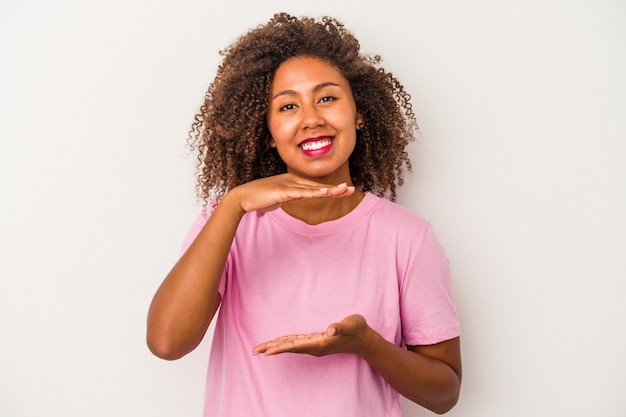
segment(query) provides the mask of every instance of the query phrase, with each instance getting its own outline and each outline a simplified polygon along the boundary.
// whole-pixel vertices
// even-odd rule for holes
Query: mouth
[[[302,150],[307,151],[316,151],[331,145],[332,141],[331,137],[324,136],[324,137],[311,138],[306,140],[302,142],[298,145]]]
[[[322,137],[310,138],[300,143],[298,146],[305,155],[309,157],[317,157],[322,156],[329,152],[332,147],[333,143],[333,138],[328,136],[324,136]]]

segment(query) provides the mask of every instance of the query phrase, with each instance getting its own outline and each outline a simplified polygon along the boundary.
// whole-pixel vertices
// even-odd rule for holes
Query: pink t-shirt
[[[383,198],[367,193],[361,203],[351,212],[342,218],[317,225],[309,225],[290,216],[280,209],[263,214],[247,213],[240,223],[226,263],[220,287],[223,300],[218,314],[208,367],[204,417],[243,417],[258,416],[281,417],[352,417],[386,417],[401,416],[398,393],[360,357],[350,354],[339,354],[320,357],[298,354],[285,354],[269,357],[250,354],[253,346],[282,335],[323,331],[331,324],[355,313],[363,315],[370,326],[387,340],[398,345],[428,345],[458,337],[460,330],[450,279],[448,260],[429,223],[414,213]],[[202,212],[188,234],[184,248],[190,245],[210,216],[210,209]]]

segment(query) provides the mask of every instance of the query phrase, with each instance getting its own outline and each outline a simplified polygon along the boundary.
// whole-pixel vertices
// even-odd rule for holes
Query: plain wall
[[[0,382],[0,417],[146,417],[195,417],[200,416],[210,336],[189,356],[171,363],[152,357],[145,345],[145,317],[153,293],[178,256],[182,239],[200,207],[194,195],[194,159],[185,147],[186,134],[219,61],[218,51],[251,27],[267,20],[275,12],[337,16],[358,36],[365,51],[382,55],[384,66],[400,78],[411,95],[422,133],[409,149],[415,169],[400,192],[399,202],[431,220],[450,257],[463,328],[464,381],[460,403],[448,415],[468,417],[586,416],[623,417],[626,413],[626,34],[626,4],[619,1],[540,0],[520,1],[318,1],[153,1],[3,0],[0,4]],[[431,415],[418,407],[404,402],[407,417]]]

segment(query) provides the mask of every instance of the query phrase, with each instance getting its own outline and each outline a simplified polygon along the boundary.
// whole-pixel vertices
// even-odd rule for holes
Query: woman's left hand
[[[372,329],[368,326],[364,317],[360,315],[356,314],[345,318],[340,322],[331,324],[324,332],[318,332],[307,334],[298,334],[282,336],[270,341],[255,346],[252,352],[254,354],[263,354],[267,356],[283,353],[301,353],[316,356],[323,356],[338,353],[359,353],[364,345],[364,341],[368,334]]]
[[[458,337],[432,345],[413,346],[401,347],[387,341],[367,324],[363,316],[356,314],[347,317],[341,321],[330,325],[324,332],[283,336],[256,346],[251,353],[255,354],[274,355],[287,352],[323,356],[338,353],[353,353],[362,357],[394,388],[405,397],[439,414],[447,412],[457,402],[460,390],[461,376],[460,338]]]

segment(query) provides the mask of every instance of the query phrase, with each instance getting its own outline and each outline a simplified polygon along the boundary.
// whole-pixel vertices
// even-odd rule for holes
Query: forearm
[[[390,343],[377,333],[370,329],[364,349],[361,354],[368,363],[394,388],[401,394],[410,400],[423,406],[436,413],[441,414],[447,412],[456,404],[459,395],[461,382],[461,372],[459,339],[454,339],[432,347],[415,347],[413,352]],[[435,356],[439,353],[450,362],[456,362],[452,365]],[[429,356],[418,352],[422,348],[435,355]]]
[[[157,291],[152,301],[148,315],[147,338],[148,346],[155,355],[165,359],[178,359],[193,350],[202,339],[210,322],[219,306],[220,298],[218,291],[220,280],[228,253],[236,230],[243,214],[235,201],[226,196],[217,207],[195,240],[169,273]]]

